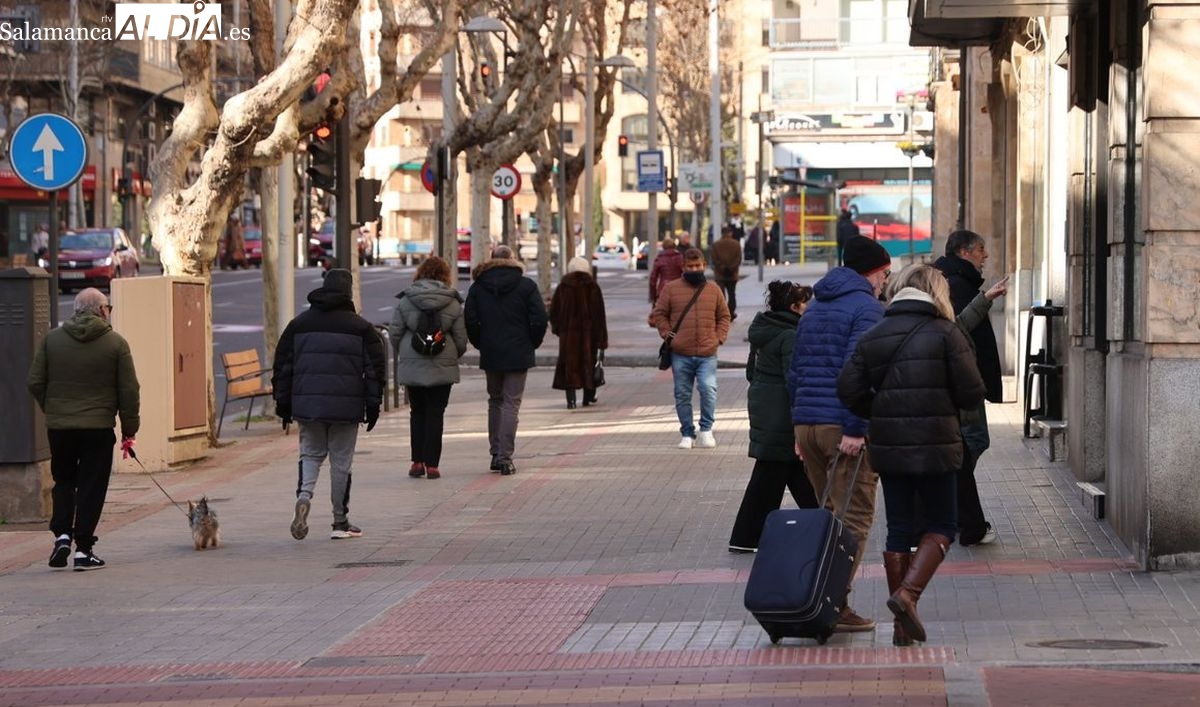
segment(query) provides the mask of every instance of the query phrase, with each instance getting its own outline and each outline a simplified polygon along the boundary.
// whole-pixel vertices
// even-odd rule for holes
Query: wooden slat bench
[[[225,396],[218,422],[217,435],[219,439],[226,407],[231,400],[250,399],[250,404],[247,412],[245,429],[248,429],[255,398],[263,396],[270,398],[273,392],[269,377],[270,368],[264,368],[256,348],[248,350],[226,353],[221,356],[226,378]]]

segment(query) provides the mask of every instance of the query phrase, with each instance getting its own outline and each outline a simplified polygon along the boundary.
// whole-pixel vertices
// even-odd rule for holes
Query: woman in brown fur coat
[[[590,266],[585,258],[577,257],[569,261],[566,274],[554,292],[549,311],[550,329],[558,337],[559,348],[552,388],[565,390],[568,410],[576,407],[576,388],[583,388],[583,406],[596,403],[596,386],[594,380],[594,369],[599,351],[606,350],[608,343],[605,308],[602,292],[592,275]]]

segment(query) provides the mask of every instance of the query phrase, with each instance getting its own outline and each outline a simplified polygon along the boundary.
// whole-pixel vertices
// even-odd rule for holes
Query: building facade
[[[69,40],[27,39],[38,34],[32,30],[69,26],[68,0],[43,0],[36,2],[6,4],[0,13],[0,22],[22,30],[21,38],[0,49],[0,136],[6,152],[0,160],[0,229],[4,229],[6,251],[0,257],[28,256],[30,239],[37,224],[50,222],[49,195],[26,187],[13,173],[6,151],[9,134],[28,116],[52,111],[75,119],[88,141],[88,161],[81,181],[59,199],[61,210],[56,220],[67,226],[124,226],[136,242],[141,243],[142,215],[153,189],[147,169],[157,147],[166,136],[181,96],[180,79],[169,42],[158,40],[107,42],[102,40],[77,42],[72,54]],[[78,2],[80,27],[102,26],[106,3],[84,1]],[[75,82],[70,81],[72,61],[77,66]],[[71,85],[77,86],[77,98],[72,95]]]
[[[1200,566],[1200,487],[1193,480],[1200,426],[1194,384],[1200,364],[1200,325],[1196,314],[1200,276],[1200,221],[1188,206],[1200,193],[1194,157],[1200,149],[1193,137],[1200,120],[1196,89],[1187,79],[1200,29],[1200,5],[1194,2],[1170,3],[1112,0],[1008,4],[979,0],[960,3],[913,3],[912,42],[950,47],[960,53],[958,81],[941,89],[962,111],[963,139],[945,149],[964,159],[943,165],[940,139],[936,189],[958,194],[965,204],[962,223],[990,236],[989,246],[1017,276],[1016,298],[1003,313],[1005,329],[1026,338],[1028,312],[1048,299],[1064,306],[1063,316],[1054,319],[1053,346],[1042,336],[1028,350],[1049,349],[1064,387],[1048,434],[1065,434],[1067,459],[1077,478],[1104,493],[1107,520],[1147,569]]]

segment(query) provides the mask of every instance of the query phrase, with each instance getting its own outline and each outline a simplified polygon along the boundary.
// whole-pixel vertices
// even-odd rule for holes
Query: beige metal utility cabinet
[[[179,276],[120,278],[112,282],[113,328],[127,339],[131,348],[141,389],[141,425],[135,448],[140,460],[150,472],[165,470],[178,464],[203,457],[208,450],[208,381],[212,378],[211,335],[206,335],[207,298],[204,279]],[[118,454],[117,470],[141,472],[141,468],[129,461],[120,461]]]

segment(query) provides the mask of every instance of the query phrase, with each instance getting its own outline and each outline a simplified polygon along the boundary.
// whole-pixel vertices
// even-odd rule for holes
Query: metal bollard
[[[396,355],[390,339],[390,334],[386,326],[377,324],[375,327],[380,336],[387,351],[391,353],[393,365],[390,372],[385,372],[385,377],[383,395],[383,401],[384,411],[389,411],[392,406],[399,407],[398,399],[396,391],[395,374]],[[389,390],[392,394],[391,398],[397,401],[393,405],[389,405]]]

